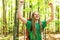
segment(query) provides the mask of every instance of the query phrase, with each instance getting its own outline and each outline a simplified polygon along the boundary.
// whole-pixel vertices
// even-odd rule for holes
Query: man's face
[[[39,14],[40,13],[36,12],[34,14],[34,19],[37,20],[40,18]]]

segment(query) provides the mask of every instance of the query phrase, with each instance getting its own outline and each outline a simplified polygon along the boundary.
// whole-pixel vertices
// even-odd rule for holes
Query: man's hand
[[[24,4],[24,0],[19,0],[19,4],[22,5]]]
[[[53,3],[49,3],[49,6],[52,7],[53,7]]]
[[[22,22],[26,24],[27,23],[27,19],[23,17],[23,8],[24,0],[19,0],[18,8],[17,13],[18,13],[18,17]]]
[[[47,22],[47,24],[53,20],[54,18],[53,6],[52,2],[51,4],[50,2],[49,4],[51,11],[51,13],[49,14],[51,14],[49,18],[49,20],[48,18],[46,24]]]

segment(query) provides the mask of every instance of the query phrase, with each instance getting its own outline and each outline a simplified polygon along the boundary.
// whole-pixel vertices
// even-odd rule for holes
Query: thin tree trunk
[[[24,23],[21,24],[23,24],[22,27],[23,32],[24,36],[24,40],[25,40],[25,30]],[[25,11],[23,11],[23,17],[25,17]],[[24,8],[22,9],[25,9],[25,0],[24,3]]]
[[[19,40],[19,22],[17,12],[18,4],[18,0],[16,0],[16,8],[15,13],[14,22],[13,33],[13,40]]]
[[[40,4],[39,6],[39,0],[38,1],[38,11],[39,13],[39,8]]]
[[[58,19],[58,34],[59,32],[59,6],[57,7]]]
[[[22,23],[22,31],[24,35],[24,23]],[[23,11],[23,17],[25,17],[25,11]],[[25,9],[25,3],[24,1],[24,5],[23,9]]]
[[[31,18],[31,14],[32,8],[32,4],[29,5],[29,6],[31,9],[29,14],[29,18]],[[28,30],[26,28],[26,36],[27,36],[26,40],[29,40],[28,36],[29,36]],[[29,3],[31,3],[31,0],[29,0]]]
[[[22,29],[23,27],[24,36],[24,40],[25,40],[25,29],[24,24],[23,22],[23,26]],[[24,12],[23,17],[25,17],[25,11],[24,10],[23,14]]]
[[[2,0],[3,6],[3,32],[4,36],[7,36],[7,26],[6,15],[6,1],[4,0]]]
[[[33,10],[32,11],[32,6],[31,0],[29,1],[31,4],[29,6],[31,9],[29,14],[29,18],[31,18],[31,13]]]

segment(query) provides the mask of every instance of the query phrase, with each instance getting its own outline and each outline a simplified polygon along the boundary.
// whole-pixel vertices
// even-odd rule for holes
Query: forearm
[[[23,4],[24,0],[19,0],[18,11],[17,9],[18,17],[22,22],[26,24],[27,23],[27,19],[23,17]]]
[[[52,3],[50,3],[49,5],[50,7],[50,11],[51,9],[50,13],[50,17],[48,18],[46,23],[48,24],[50,22],[54,19],[54,9]]]
[[[52,20],[54,17],[54,10],[53,6],[50,7],[51,11],[51,15],[50,16]]]
[[[18,13],[18,18],[22,18],[23,16],[23,4],[19,3],[21,2],[19,1],[17,13]]]

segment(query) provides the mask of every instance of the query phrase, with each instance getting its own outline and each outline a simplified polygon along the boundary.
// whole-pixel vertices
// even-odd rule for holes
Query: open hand
[[[20,5],[21,4],[24,4],[24,0],[19,0]]]
[[[53,7],[53,3],[49,3],[49,6],[52,7]]]

